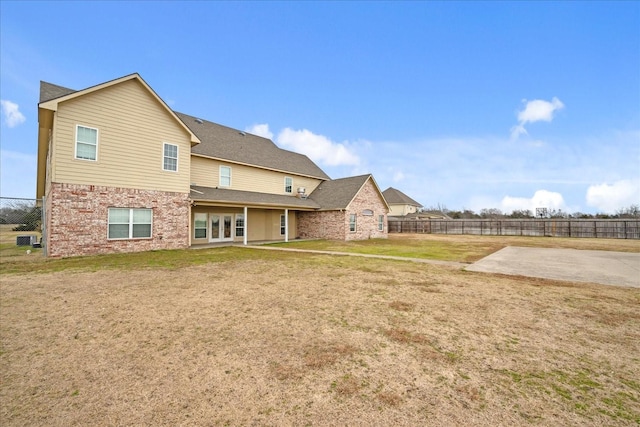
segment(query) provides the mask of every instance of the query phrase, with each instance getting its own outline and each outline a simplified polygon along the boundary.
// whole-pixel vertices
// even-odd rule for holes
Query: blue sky
[[[440,205],[450,209],[498,208],[508,213],[515,209],[553,208],[571,212],[611,212],[640,202],[640,2],[133,2],[0,2],[0,96],[2,100],[0,194],[6,197],[35,197],[38,81],[42,80],[78,90],[137,71],[174,110],[272,138],[281,148],[306,153],[333,178],[372,172],[381,189],[396,187],[427,207]]]

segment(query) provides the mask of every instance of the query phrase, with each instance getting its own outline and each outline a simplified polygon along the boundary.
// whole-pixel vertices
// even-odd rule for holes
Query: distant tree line
[[[496,208],[487,208],[483,209],[478,213],[468,209],[458,210],[450,210],[443,206],[432,207],[422,210],[427,211],[438,211],[443,213],[454,219],[524,219],[545,218],[568,219],[611,219],[640,218],[640,205],[635,204],[618,210],[613,214],[600,213],[592,214],[577,212],[571,213],[558,209],[544,209],[537,213],[527,209],[514,210],[510,213],[506,213]]]
[[[0,208],[0,224],[11,224],[15,226],[11,228],[14,231],[32,231],[40,229],[42,212],[41,208],[33,205],[33,203],[21,202],[19,201],[14,203],[4,203]]]

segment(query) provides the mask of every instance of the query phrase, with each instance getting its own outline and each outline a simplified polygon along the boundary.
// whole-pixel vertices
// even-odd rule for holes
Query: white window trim
[[[84,125],[76,124],[75,138],[74,151],[74,159],[83,161],[98,162],[98,156],[99,134],[99,129]],[[87,129],[95,130],[96,132],[95,156],[95,159],[90,159],[82,158],[77,156],[78,152],[78,130],[80,126]]]
[[[208,226],[208,215],[209,214],[205,213],[196,212],[195,214],[194,212],[194,225],[193,223],[194,234],[193,238],[198,240],[203,239],[208,239],[209,235]],[[196,237],[196,224],[197,218],[201,218],[204,216],[205,225],[204,228],[205,232],[205,236],[203,237]],[[202,229],[204,227],[198,227],[198,229]]]
[[[378,218],[378,231],[384,231],[384,215],[379,215]]]
[[[280,234],[281,236],[285,236],[287,231],[286,229],[287,223],[286,218],[284,214],[281,214],[280,217]]]
[[[245,224],[245,218],[244,214],[235,214],[234,221],[234,227],[235,237],[244,237],[246,231]],[[237,225],[238,217],[242,217],[242,227],[238,227]],[[240,235],[237,233],[238,229],[242,229],[242,234]]]
[[[179,145],[165,142],[163,143],[162,162],[162,171],[177,173],[179,169]],[[176,158],[175,156],[176,164],[176,168],[175,170],[167,169],[165,167],[165,158],[172,158],[165,155],[165,149],[167,145],[173,146],[176,147]]]
[[[231,166],[221,165],[220,164],[219,171],[219,186],[222,187],[231,187],[232,185],[232,170]],[[222,183],[222,179],[223,177],[222,172],[223,168],[228,168],[229,172],[229,184],[227,185],[223,185]]]
[[[291,177],[284,177],[284,190],[285,194],[292,194],[293,192],[293,178]],[[287,189],[287,180],[290,180],[290,189],[288,192]]]
[[[350,214],[349,219],[349,232],[351,233],[353,233],[357,232],[357,214]],[[351,217],[355,218],[354,219],[353,223],[354,225],[353,230],[351,230],[351,223],[352,225]]]
[[[149,240],[153,238],[153,208],[129,208],[117,207],[113,206],[108,209],[107,214],[107,240]],[[109,227],[110,223],[109,216],[109,209],[129,209],[129,224],[128,222],[129,230],[128,237],[122,238],[113,238],[109,237]],[[133,212],[136,210],[147,210],[151,211],[150,233],[150,237],[133,237]]]

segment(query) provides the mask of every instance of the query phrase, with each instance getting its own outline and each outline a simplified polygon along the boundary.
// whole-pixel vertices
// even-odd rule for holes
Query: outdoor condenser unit
[[[18,235],[16,239],[16,245],[19,246],[31,246],[35,243],[37,243],[37,236],[35,235]]]

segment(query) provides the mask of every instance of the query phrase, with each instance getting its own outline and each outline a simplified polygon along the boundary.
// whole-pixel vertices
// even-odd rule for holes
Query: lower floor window
[[[108,208],[108,239],[115,239],[151,238],[152,222],[153,213],[152,209],[140,208]]]
[[[236,214],[235,221],[235,236],[238,237],[243,237],[244,235],[244,229],[245,225],[244,220],[244,214]]]
[[[355,232],[356,230],[356,214],[350,214],[349,221],[349,228],[350,232]]]
[[[198,239],[203,238],[207,238],[207,213],[194,213],[194,237]]]
[[[280,234],[284,236],[286,233],[286,219],[285,215],[281,215],[280,218]]]
[[[384,231],[384,215],[379,215],[378,224],[378,230],[380,231]]]

